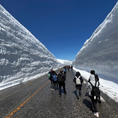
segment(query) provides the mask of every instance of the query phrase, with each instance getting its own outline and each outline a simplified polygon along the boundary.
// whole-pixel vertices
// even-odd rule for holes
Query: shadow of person
[[[93,113],[92,104],[89,100],[85,99],[83,100],[83,104],[87,105],[85,106],[88,107]]]

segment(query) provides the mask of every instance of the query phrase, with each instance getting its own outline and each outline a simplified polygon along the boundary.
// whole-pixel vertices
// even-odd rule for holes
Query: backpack
[[[95,86],[98,87],[99,87],[100,84],[98,75],[96,73],[95,78]]]
[[[99,97],[100,95],[100,91],[98,87],[94,86],[92,88],[91,94],[94,96]]]
[[[80,75],[79,77],[75,77],[76,79],[76,85],[80,85],[81,84]]]
[[[52,76],[50,71],[48,74],[48,79],[51,80],[52,80]]]
[[[54,75],[52,75],[53,81],[57,81],[57,77],[54,73]]]
[[[63,73],[59,73],[58,78],[58,82],[64,82],[65,81],[65,77]]]
[[[49,72],[48,74],[48,78],[52,77],[51,76]]]

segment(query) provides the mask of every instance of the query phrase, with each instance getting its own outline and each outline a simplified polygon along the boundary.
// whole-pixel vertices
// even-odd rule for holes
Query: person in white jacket
[[[96,104],[97,104],[98,100],[100,101],[100,95],[99,84],[100,86],[98,75],[94,73],[96,72],[93,70],[91,70],[90,74],[91,72],[91,74],[88,81],[90,88],[90,89],[89,93],[90,91],[89,95],[91,99],[92,103],[93,108],[92,106],[94,114],[96,117],[99,117],[99,115]]]

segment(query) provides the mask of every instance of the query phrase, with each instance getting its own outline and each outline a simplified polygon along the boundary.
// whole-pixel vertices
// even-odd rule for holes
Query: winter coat
[[[91,94],[93,96],[100,96],[99,84],[100,86],[98,75],[91,74],[89,80],[88,81],[89,95]]]
[[[64,73],[59,73],[58,76],[58,83],[65,83],[66,78]]]
[[[88,82],[89,82],[91,86],[99,87],[100,84],[99,81],[98,75],[91,74],[89,79]]]

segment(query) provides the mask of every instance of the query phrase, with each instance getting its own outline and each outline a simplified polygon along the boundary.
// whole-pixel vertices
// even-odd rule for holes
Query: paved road
[[[44,76],[36,80],[30,81],[26,83],[16,86],[0,91],[0,118],[95,118],[91,110],[91,103],[90,99],[86,96],[85,97],[86,89],[85,85],[83,85],[83,89],[81,98],[78,101],[74,93],[75,88],[72,80],[73,76],[73,72],[67,72],[66,84],[67,94],[67,95],[62,94],[61,98],[58,94],[58,91],[51,91],[50,88],[50,84],[48,80],[47,82],[47,76]],[[118,118],[118,113],[117,108],[118,104],[116,103],[112,100],[102,93],[102,95],[106,102],[102,102],[98,107],[100,114],[100,118]]]

